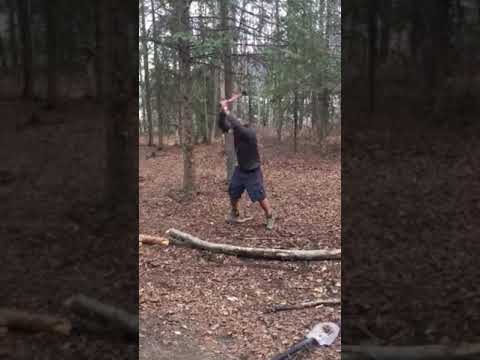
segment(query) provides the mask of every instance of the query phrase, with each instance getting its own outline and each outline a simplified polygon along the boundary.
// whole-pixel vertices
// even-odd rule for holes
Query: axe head
[[[334,323],[330,322],[323,322],[325,323],[320,323],[314,326],[314,328],[308,333],[306,337],[314,339],[317,342],[318,346],[328,346],[332,344],[336,339],[339,333],[340,329],[338,325]]]

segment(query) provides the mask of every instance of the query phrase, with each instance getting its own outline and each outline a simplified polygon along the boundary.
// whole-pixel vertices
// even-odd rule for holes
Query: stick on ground
[[[69,335],[71,331],[72,326],[69,320],[49,315],[43,315],[11,309],[2,308],[0,311],[0,327],[15,330],[31,332],[47,332],[65,335]]]
[[[169,243],[168,239],[162,237],[140,234],[139,237],[139,241],[141,244],[152,245],[158,245],[167,246]]]
[[[213,243],[205,241],[188,234],[175,229],[170,229],[165,233],[170,237],[171,243],[180,246],[184,246],[192,248],[241,257],[257,258],[261,259],[272,260],[308,261],[331,260],[341,260],[341,250],[337,249],[331,250],[290,250],[266,248],[258,248],[242,247],[225,244]]]
[[[321,300],[320,300],[305,302],[297,304],[292,304],[290,305],[286,304],[278,305],[274,305],[269,312],[274,312],[303,309],[314,307],[321,305],[340,305],[341,303],[340,299],[323,299]]]
[[[127,334],[131,336],[137,336],[139,331],[139,322],[138,317],[130,314],[121,309],[108,305],[102,303],[94,299],[81,295],[75,295],[65,301],[64,305],[72,311],[80,315],[83,315],[87,313],[91,314],[108,322]]]

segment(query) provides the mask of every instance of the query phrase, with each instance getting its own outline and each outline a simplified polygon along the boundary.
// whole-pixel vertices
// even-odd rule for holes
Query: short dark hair
[[[223,131],[221,132],[226,133],[230,130],[230,126],[226,118],[226,114],[224,111],[220,111],[222,112],[219,112],[217,121],[219,128]]]

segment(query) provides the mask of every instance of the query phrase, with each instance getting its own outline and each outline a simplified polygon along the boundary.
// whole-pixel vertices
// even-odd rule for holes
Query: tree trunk
[[[305,100],[303,94],[300,94],[299,97],[299,108],[298,113],[299,111],[298,122],[298,128],[299,132],[301,132],[303,128],[304,112],[304,104]]]
[[[209,87],[208,70],[209,69],[205,67],[203,70],[204,89],[203,112],[203,140],[202,138],[203,143],[208,144],[210,139],[209,134],[209,115],[208,117],[209,110],[208,112],[209,106],[209,91],[208,93]]]
[[[7,0],[8,12],[8,16],[9,38],[9,45],[11,54],[10,63],[11,68],[14,69],[18,66],[18,50],[17,43],[16,10],[16,5],[15,7],[16,2],[12,0]]]
[[[50,0],[46,2],[47,34],[48,64],[48,76],[47,83],[48,81],[47,99],[48,105],[52,107],[56,104],[58,95],[57,68],[58,67],[57,60],[57,22],[55,14],[57,7],[56,0]]]
[[[153,146],[153,128],[152,115],[151,100],[150,79],[149,72],[148,49],[147,36],[145,16],[145,0],[141,0],[140,5],[142,33],[142,54],[143,64],[145,93],[146,101],[145,105],[148,125],[148,146]]]
[[[282,140],[282,132],[284,123],[282,107],[282,98],[277,94],[272,101],[274,107],[273,111],[274,115],[274,121],[277,125],[277,141],[280,143]],[[279,43],[281,39],[280,18],[280,0],[275,0],[275,42]],[[274,86],[277,87],[278,85],[278,79],[277,75],[274,75]]]
[[[384,0],[382,3],[382,20],[381,35],[380,56],[382,63],[387,63],[388,59],[390,47],[390,34],[391,20],[392,0]]]
[[[223,49],[224,79],[225,98],[229,98],[232,96],[233,88],[233,77],[231,40],[226,40]],[[234,143],[233,132],[229,131],[225,136],[225,145],[226,163],[227,181],[230,182],[237,161],[235,152]],[[229,22],[229,16],[230,0],[220,0],[220,10],[221,24],[220,22],[221,29],[225,29],[226,35],[229,39],[232,34]]]
[[[320,114],[321,122],[320,120],[321,141],[323,141],[328,134],[328,130],[330,113],[329,99],[330,95],[328,88],[324,88],[322,93],[320,102],[321,104],[321,110]]]
[[[109,11],[108,15],[102,18],[108,22],[106,37],[108,52],[108,66],[105,70],[109,72],[108,78],[112,80],[109,85],[108,112],[106,117],[107,171],[107,182],[106,187],[109,205],[116,209],[124,207],[129,211],[136,206],[138,209],[138,91],[138,72],[132,72],[132,65],[137,62],[138,52],[132,53],[129,43],[130,31],[139,31],[134,24],[138,24],[137,13],[132,11],[130,4],[113,0],[104,0]],[[131,216],[138,216],[137,212]]]
[[[283,119],[281,107],[282,106],[281,101],[281,100],[278,96],[273,103],[274,104],[274,108],[273,110],[275,119],[276,127],[277,137],[278,143],[282,141]]]
[[[182,133],[182,146],[184,165],[183,190],[189,196],[193,195],[195,187],[194,156],[193,152],[194,144],[194,127],[192,109],[192,84],[191,63],[190,44],[188,40],[180,38],[177,44],[179,62],[180,82],[181,117]],[[178,32],[186,34],[191,34],[190,21],[190,0],[178,0],[175,4],[175,15],[178,19]]]
[[[215,138],[216,128],[216,123],[218,108],[218,103],[219,97],[218,93],[220,81],[219,80],[219,73],[215,67],[216,66],[212,66],[211,72],[213,80],[213,93],[211,113],[213,115],[210,121],[211,121],[210,131],[209,136],[209,142],[212,144]]]
[[[252,94],[253,90],[251,82],[251,75],[248,73],[247,72],[248,80],[247,78],[248,84],[248,120],[250,125],[255,125],[255,122],[253,110]]]
[[[432,95],[429,100],[429,105],[433,107],[439,92],[443,84],[443,79],[447,77],[449,73],[448,65],[449,65],[450,44],[449,39],[449,32],[452,27],[450,15],[449,16],[451,1],[443,1],[439,2],[430,0],[427,4],[429,5],[428,9],[430,9],[429,14],[430,29],[429,34],[431,49],[424,54],[429,58],[425,63],[426,67],[425,72],[427,76],[427,93]]]
[[[8,63],[7,58],[7,52],[4,45],[3,39],[0,38],[0,55],[1,67],[5,69],[8,65],[6,64]]]
[[[298,91],[296,88],[294,91],[294,103],[293,107],[294,127],[294,152],[296,153],[298,149]]]
[[[409,38],[410,54],[414,65],[417,65],[418,60],[417,56],[418,54],[419,40],[421,32],[421,20],[422,16],[421,14],[421,10],[419,6],[412,6],[411,13],[411,29],[409,34]]]
[[[108,40],[110,28],[110,8],[108,0],[99,0],[96,2],[95,17],[96,27],[95,36],[96,40],[95,63],[96,97],[98,102],[106,101],[110,95],[110,86],[111,82],[109,68],[109,53],[111,50]]]
[[[161,69],[159,57],[158,52],[158,47],[156,42],[154,42],[153,47],[154,54],[155,74],[155,93],[157,117],[158,135],[158,148],[162,149],[164,145],[164,126],[162,106],[161,91],[161,74],[160,69]],[[154,40],[158,38],[158,33],[155,14],[155,4],[154,0],[151,0],[151,12],[153,33]]]
[[[148,126],[146,118],[145,101],[145,97],[144,88],[142,84],[141,89],[141,106],[142,116],[141,123],[142,127],[143,135],[148,134]]]
[[[265,112],[263,120],[263,126],[266,127],[269,125],[270,109],[270,104],[267,99],[266,101],[265,99],[265,108],[264,106]]]
[[[311,103],[312,111],[311,109],[312,119],[312,125],[316,131],[316,136],[318,144],[319,143],[321,143],[323,138],[322,133],[321,118],[319,112],[320,107],[319,102],[319,94],[315,91],[313,91],[311,97]]]
[[[20,30],[21,34],[22,46],[23,79],[23,85],[22,96],[27,99],[33,99],[33,51],[32,47],[31,24],[31,13],[30,0],[18,0]]]
[[[371,0],[369,10],[369,22],[368,26],[369,49],[368,63],[369,91],[369,116],[372,117],[375,109],[375,85],[376,53],[377,25],[376,26],[377,15],[377,0]]]

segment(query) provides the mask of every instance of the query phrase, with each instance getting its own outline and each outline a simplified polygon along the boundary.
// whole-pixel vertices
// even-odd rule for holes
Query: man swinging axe
[[[274,226],[274,217],[268,200],[267,199],[263,181],[263,177],[255,130],[246,124],[242,124],[239,120],[230,113],[229,108],[230,104],[246,93],[234,94],[230,99],[220,101],[221,109],[218,118],[218,125],[222,132],[226,133],[231,129],[233,132],[234,144],[238,162],[230,181],[228,190],[231,204],[231,211],[227,221],[231,223],[238,223],[240,219],[240,214],[238,206],[241,197],[245,189],[253,203],[258,202],[264,211],[266,218],[266,228],[271,231]]]

